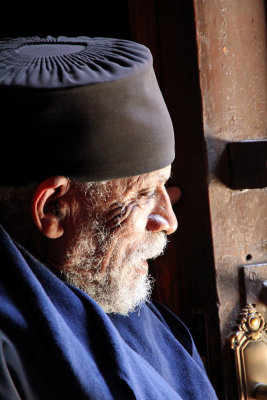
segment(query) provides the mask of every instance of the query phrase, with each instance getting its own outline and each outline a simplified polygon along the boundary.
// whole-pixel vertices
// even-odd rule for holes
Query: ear
[[[56,176],[44,180],[40,183],[35,192],[32,201],[32,214],[34,222],[37,227],[47,238],[56,239],[63,235],[64,231],[64,226],[63,221],[66,214],[66,202],[63,201],[64,197],[68,191],[70,186],[69,181],[65,176]]]

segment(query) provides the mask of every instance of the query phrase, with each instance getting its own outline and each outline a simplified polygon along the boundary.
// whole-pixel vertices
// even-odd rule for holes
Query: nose
[[[158,196],[157,202],[152,212],[148,217],[146,229],[152,232],[164,232],[167,234],[171,234],[177,230],[178,224],[177,220],[172,207],[169,195],[164,187],[161,192]]]

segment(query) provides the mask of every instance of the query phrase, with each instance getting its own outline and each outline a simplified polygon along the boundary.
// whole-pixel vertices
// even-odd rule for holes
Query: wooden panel
[[[250,262],[256,263],[267,260],[267,189],[233,190],[224,185],[217,171],[224,169],[223,156],[227,142],[254,139],[267,138],[267,103],[266,26],[263,0],[223,0],[210,0],[202,1],[194,0],[196,18],[200,76],[202,95],[204,128],[208,151],[209,175],[209,193],[215,263],[219,301],[219,314],[222,337],[222,346],[224,353],[224,369],[226,381],[227,399],[237,399],[232,356],[227,341],[241,307],[240,300],[239,267],[242,264]]]

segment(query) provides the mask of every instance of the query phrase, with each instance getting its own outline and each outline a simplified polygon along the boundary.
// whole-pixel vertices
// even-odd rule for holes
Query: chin
[[[102,274],[91,276],[85,273],[81,274],[73,272],[67,274],[65,278],[68,282],[82,290],[95,300],[106,313],[120,314],[125,316],[134,311],[144,303],[150,300],[154,279],[142,270],[142,273],[137,268],[127,272],[121,270],[106,274]]]

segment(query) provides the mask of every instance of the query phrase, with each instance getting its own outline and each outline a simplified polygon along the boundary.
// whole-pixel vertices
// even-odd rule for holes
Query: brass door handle
[[[260,399],[265,400],[263,399],[267,400],[267,385],[265,384],[259,383],[257,384],[256,384],[252,392],[252,397],[256,399]]]
[[[239,392],[239,400],[245,400],[260,399],[267,400],[267,324],[264,320],[264,317],[257,311],[253,305],[249,304],[241,311],[238,328],[232,336],[231,339],[231,346],[235,353],[235,357],[237,372]]]

